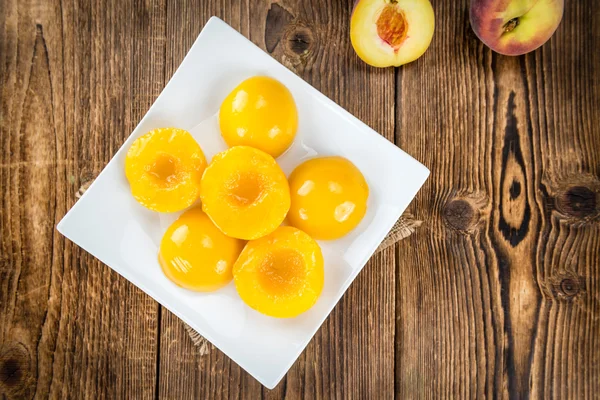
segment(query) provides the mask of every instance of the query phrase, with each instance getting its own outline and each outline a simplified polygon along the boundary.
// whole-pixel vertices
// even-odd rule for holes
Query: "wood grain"
[[[153,11],[119,1],[112,4],[83,2],[5,1],[2,5],[1,53],[2,107],[0,168],[2,192],[1,236],[2,240],[0,331],[0,392],[4,398],[58,397],[89,398],[153,398],[155,393],[157,346],[157,304],[106,267],[57,234],[54,226],[75,201],[78,188],[101,170],[150,105],[164,83],[163,75],[152,74],[152,46],[139,45],[134,53],[134,43],[149,42],[149,32],[140,30],[140,21],[152,21]],[[134,19],[134,24],[115,23],[118,18]]]
[[[0,4],[0,244],[0,398],[355,398],[597,398],[600,391],[600,79],[600,10],[589,1],[567,2],[563,22],[549,43],[527,56],[511,58],[493,53],[475,37],[468,23],[467,0],[455,2],[433,1],[437,26],[431,47],[420,60],[399,69],[373,69],[361,62],[352,50],[348,36],[351,1],[281,0],[195,0],[120,1],[3,0]],[[55,224],[75,202],[78,189],[96,176],[140,120],[178,66],[209,16],[217,15],[308,82],[429,167],[433,174],[408,210],[424,224],[407,240],[373,257],[279,386],[269,392],[217,349],[201,357],[178,318],[115,273],[56,233]]]
[[[432,177],[409,209],[424,222],[424,227],[399,246],[397,325],[396,393],[400,399],[418,394],[431,397],[588,398],[597,397],[600,347],[595,337],[599,329],[598,277],[600,273],[598,207],[598,175],[600,164],[599,106],[600,86],[592,71],[598,66],[598,34],[581,34],[600,20],[600,12],[568,1],[563,23],[550,42],[534,53],[515,59],[494,54],[476,39],[467,25],[465,9],[450,3],[434,3],[440,24],[430,50],[417,62],[398,71],[398,144],[432,168]]]

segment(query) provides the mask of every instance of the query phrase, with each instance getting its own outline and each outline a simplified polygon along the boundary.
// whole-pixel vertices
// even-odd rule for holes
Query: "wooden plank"
[[[52,364],[46,352],[54,346],[50,333],[56,330],[56,302],[51,296],[53,286],[60,281],[60,266],[53,266],[55,245],[53,223],[55,219],[55,205],[59,196],[58,187],[65,175],[65,163],[58,163],[51,82],[48,72],[50,62],[42,28],[31,21],[27,34],[18,42],[15,37],[7,40],[8,45],[27,50],[7,62],[8,66],[2,75],[6,80],[4,84],[15,87],[13,102],[3,103],[3,119],[10,123],[2,126],[2,182],[3,192],[2,223],[1,304],[2,320],[0,338],[2,345],[0,352],[0,389],[5,397],[32,397],[36,392],[38,386],[47,387],[49,383],[44,379]],[[9,6],[6,14],[12,14],[14,8]],[[19,26],[25,21],[19,20],[12,26]],[[37,113],[36,118],[30,118],[33,112]]]
[[[598,393],[599,329],[599,210],[600,136],[598,132],[600,87],[592,74],[599,64],[597,32],[582,37],[581,32],[592,31],[600,15],[582,3],[567,3],[565,18],[554,38],[541,49],[524,57],[512,58],[494,54],[477,40],[469,28],[466,0],[462,5],[439,1],[433,2],[439,24],[431,48],[421,60],[398,71],[398,144],[430,167],[433,175],[411,208],[416,217],[425,220],[424,228],[400,244],[397,307],[396,395],[401,398],[425,396],[459,398],[503,397],[518,398],[592,398]]]
[[[199,356],[178,319],[163,309],[161,332],[160,397],[171,398],[181,394],[185,397],[248,398],[363,398],[367,396],[392,397],[394,388],[394,357],[395,255],[392,249],[373,260],[365,269],[284,380],[274,391],[268,391],[216,349],[206,356]],[[242,2],[216,1],[203,3],[204,7],[169,3],[167,36],[174,38],[167,47],[175,69],[205,22],[211,15],[219,16],[293,71],[361,119],[392,140],[394,135],[394,73],[391,69],[374,71],[361,62],[351,48],[348,34],[351,5],[335,2],[311,7],[302,2],[284,1],[272,4],[268,1],[250,2],[249,7]],[[182,378],[180,371],[185,371],[186,378]]]
[[[437,27],[431,46],[421,59],[398,70],[397,144],[431,169],[431,176],[409,209],[424,225],[410,237],[399,243],[398,283],[396,297],[396,395],[400,398],[491,398],[495,387],[504,383],[494,380],[496,354],[489,338],[499,333],[494,317],[498,308],[498,300],[495,294],[493,262],[489,257],[490,247],[485,234],[486,220],[489,216],[490,152],[491,143],[488,125],[490,117],[485,106],[493,97],[488,53],[483,53],[467,21],[466,3],[434,2]]]
[[[261,385],[221,352],[211,346],[211,352],[206,355],[200,355],[198,350],[191,340],[181,320],[163,307],[161,312],[160,335],[160,356],[158,397],[167,399],[182,398],[204,398],[219,399],[240,398],[259,399],[263,390]],[[165,73],[168,78],[173,74],[185,56],[206,22],[211,16],[216,15],[223,19],[247,36],[248,10],[246,2],[216,1],[207,2],[168,2],[167,14],[166,37],[170,38],[166,46],[166,58]]]
[[[527,93],[531,108],[530,116],[532,125],[536,172],[535,199],[542,209],[539,239],[535,255],[536,267],[541,296],[535,328],[536,332],[532,346],[531,368],[532,396],[543,398],[596,398],[600,390],[600,315],[600,84],[598,79],[600,34],[593,29],[600,21],[600,10],[594,9],[584,2],[570,3],[566,4],[564,20],[558,33],[542,51],[527,57],[521,65],[527,77]]]
[[[395,257],[392,249],[371,261],[318,332],[311,343],[280,386],[284,386],[286,395],[292,398],[390,398],[393,394],[394,333]],[[394,139],[394,75],[392,69],[375,70],[367,66],[355,55],[349,40],[350,2],[319,2],[319,6],[309,6],[305,2],[285,1],[253,9],[250,14],[255,17],[260,14],[258,21],[265,21],[265,28],[253,21],[250,38],[289,68],[326,95],[389,139]]]
[[[597,79],[600,11],[588,2],[567,2],[563,24],[549,43],[525,57],[509,58],[492,53],[473,34],[468,22],[467,0],[456,3],[433,0],[438,25],[432,46],[421,60],[397,70],[368,68],[354,55],[347,36],[351,2],[252,1],[63,1],[5,0],[0,8],[0,316],[0,397],[151,398],[353,398],[480,397],[595,398],[600,390],[600,286],[600,83]],[[432,176],[409,210],[425,223],[413,236],[370,262],[279,387],[269,392],[217,349],[201,357],[180,321],[128,282],[57,234],[54,226],[74,202],[77,190],[101,170],[158,95],[211,15],[218,15],[310,83],[430,167]]]
[[[2,6],[1,75],[2,80],[0,180],[2,188],[0,291],[0,393],[7,398],[53,397],[96,398],[153,398],[155,393],[157,348],[157,304],[121,277],[57,234],[55,225],[75,201],[78,188],[100,172],[165,84],[163,72],[164,42],[155,43],[150,40],[150,27],[160,30],[165,9],[134,7],[130,2],[36,2],[6,1]],[[131,76],[145,77],[130,87]]]

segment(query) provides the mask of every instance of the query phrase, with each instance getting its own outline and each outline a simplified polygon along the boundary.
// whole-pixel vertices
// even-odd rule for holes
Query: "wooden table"
[[[567,0],[563,22],[550,42],[527,56],[511,58],[494,54],[475,37],[469,25],[467,1],[433,1],[437,25],[432,45],[420,60],[402,68],[374,69],[359,61],[349,42],[350,0],[301,0],[262,1],[0,0],[0,184],[2,191],[0,214],[0,392],[3,398],[242,398],[441,398],[599,398],[600,382],[600,9],[594,1]],[[100,172],[154,101],[211,15],[218,15],[265,51],[431,169],[432,175],[408,210],[424,223],[412,236],[372,259],[279,386],[272,391],[267,390],[217,349],[201,357],[189,338],[181,321],[123,278],[59,235],[54,226],[75,202],[78,190]]]

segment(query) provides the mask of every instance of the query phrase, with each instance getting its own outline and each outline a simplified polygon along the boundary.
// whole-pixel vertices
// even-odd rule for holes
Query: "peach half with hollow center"
[[[367,64],[377,67],[400,66],[419,58],[428,48],[433,37],[435,22],[433,8],[428,0],[357,0],[351,18],[350,34],[352,44],[358,56]]]
[[[284,173],[271,155],[260,150],[246,146],[235,146],[214,156],[211,162],[204,172],[201,182],[201,197],[202,207],[219,229],[229,236],[246,240],[256,239],[272,232],[282,223],[290,207],[290,195],[288,182]]]
[[[248,242],[234,265],[233,272],[236,288],[243,301],[252,308],[266,315],[281,318],[289,318],[294,317],[308,310],[315,304],[323,289],[324,283],[324,261],[321,250],[316,241],[303,231],[289,226],[282,226],[270,234],[262,238]]]
[[[206,166],[206,160],[202,149],[189,132],[175,128],[160,128],[149,132],[134,141],[126,154],[125,168],[126,176],[129,182],[132,194],[139,203],[151,210],[161,212],[174,212],[182,210],[190,206],[199,198],[201,177]]]

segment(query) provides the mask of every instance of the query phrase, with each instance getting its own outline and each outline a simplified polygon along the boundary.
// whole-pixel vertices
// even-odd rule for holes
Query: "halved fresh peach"
[[[421,56],[428,48],[433,37],[435,22],[433,8],[428,0],[358,0],[352,13],[350,31],[352,44],[358,56],[366,63],[376,67],[400,66],[415,60]]]
[[[290,207],[290,195],[288,182],[285,175],[272,156],[260,150],[246,146],[235,146],[214,156],[211,162],[204,172],[201,182],[201,200],[203,209],[219,229],[229,236],[246,240],[257,239],[274,231],[283,221]]]

